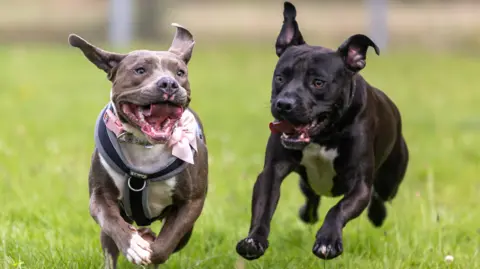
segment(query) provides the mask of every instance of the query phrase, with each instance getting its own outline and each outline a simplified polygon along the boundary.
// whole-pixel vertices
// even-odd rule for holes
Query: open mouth
[[[276,120],[270,123],[270,128],[272,132],[282,133],[281,137],[282,143],[286,148],[295,149],[301,149],[310,143],[312,136],[318,133],[325,125],[326,120],[319,120],[315,119],[311,123],[302,125],[295,125],[285,120],[280,121]]]
[[[185,108],[168,102],[157,103],[145,105],[138,105],[125,102],[120,105],[122,111],[129,121],[139,127],[142,132],[151,140],[157,143],[164,143],[168,142],[182,115]]]

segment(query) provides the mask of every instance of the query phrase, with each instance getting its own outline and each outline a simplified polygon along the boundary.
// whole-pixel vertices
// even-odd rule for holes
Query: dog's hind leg
[[[371,199],[368,211],[368,216],[370,220],[376,227],[380,227],[385,219],[387,211],[384,203],[391,200],[396,196],[399,186],[403,179],[407,168],[409,156],[408,149],[402,136],[400,135],[390,154],[382,165],[377,171],[374,186],[374,192]]]
[[[103,250],[105,262],[104,267],[106,269],[116,269],[117,262],[119,254],[119,250],[112,238],[103,232],[101,232],[100,237],[101,245]]]
[[[370,202],[368,209],[368,217],[374,226],[379,227],[382,225],[386,217],[387,212],[386,209],[385,202],[379,197],[377,193],[373,193]]]
[[[303,168],[303,171],[299,171],[299,183],[300,189],[306,199],[305,204],[300,207],[299,212],[299,216],[302,221],[308,224],[313,224],[317,222],[319,218],[318,217],[318,210],[320,202],[321,197],[314,192],[308,184],[307,176]]]

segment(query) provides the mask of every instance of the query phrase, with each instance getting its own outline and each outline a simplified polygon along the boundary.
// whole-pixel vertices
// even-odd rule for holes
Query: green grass
[[[303,200],[297,186],[297,176],[290,176],[285,182],[280,203],[273,220],[269,249],[261,259],[251,262],[241,261],[235,251],[236,242],[246,236],[249,228],[251,191],[257,174],[262,168],[265,145],[268,134],[270,81],[276,59],[273,49],[265,47],[226,47],[206,48],[198,45],[190,67],[190,77],[193,93],[192,106],[202,115],[209,144],[210,162],[210,185],[206,204],[189,245],[181,252],[172,256],[163,268],[425,268],[480,268],[480,149],[480,121],[479,60],[459,56],[404,52],[387,54],[377,57],[372,54],[363,73],[370,83],[386,91],[399,106],[404,120],[404,132],[412,155],[407,175],[397,197],[389,207],[387,221],[381,229],[374,229],[364,214],[344,228],[344,254],[336,260],[325,262],[317,259],[311,252],[316,231],[321,225],[308,226],[298,221],[297,211]],[[0,268],[101,268],[103,262],[99,241],[99,229],[88,213],[87,175],[93,144],[93,126],[98,113],[108,100],[110,86],[104,74],[86,61],[80,51],[70,48],[28,48],[0,48],[0,113],[1,117],[0,148]],[[320,214],[321,218],[338,199],[324,199]],[[121,257],[120,268],[140,268],[129,264]],[[449,254],[455,257],[454,263],[445,264],[444,257]]]

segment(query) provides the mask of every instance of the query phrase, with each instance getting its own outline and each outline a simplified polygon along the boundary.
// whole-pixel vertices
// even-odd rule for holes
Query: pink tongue
[[[154,117],[163,119],[162,120],[162,121],[167,117],[174,118],[172,119],[177,119],[181,117],[183,110],[181,107],[173,106],[175,105],[163,104],[153,104],[150,106],[149,117]]]
[[[274,121],[269,124],[269,129],[270,127],[271,132],[276,133],[294,133],[295,131],[295,127],[290,123],[286,121]]]

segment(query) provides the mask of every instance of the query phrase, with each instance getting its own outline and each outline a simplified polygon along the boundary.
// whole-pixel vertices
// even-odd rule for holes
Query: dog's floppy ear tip
[[[171,23],[171,26],[175,27],[177,29],[181,29],[188,32],[190,31],[185,27],[179,24],[174,22],[175,23]]]
[[[372,47],[377,55],[380,55],[380,50],[379,48],[373,40],[369,37],[365,35],[359,35],[366,40],[367,40],[368,45]]]
[[[376,56],[380,56],[380,49],[375,43],[373,47],[375,51],[375,53],[378,55]]]
[[[74,47],[81,47],[85,42],[85,40],[79,36],[75,34],[70,34],[68,37],[68,41],[71,46]]]
[[[185,27],[179,24],[174,22],[175,23],[171,23],[171,26],[175,27],[177,30],[177,34],[180,33],[182,35],[186,35],[188,38],[193,40],[193,36],[189,30]]]
[[[178,28],[186,28],[181,25],[177,23],[173,22],[172,24],[171,22],[171,26]]]
[[[284,16],[286,17],[295,18],[296,16],[296,9],[294,5],[290,2],[289,1],[285,1],[284,4]]]
[[[363,34],[355,34],[348,38],[339,48],[342,51],[346,51],[351,44],[357,44],[361,46],[366,48],[370,46],[374,49],[376,54],[380,56],[380,49],[371,38]]]

